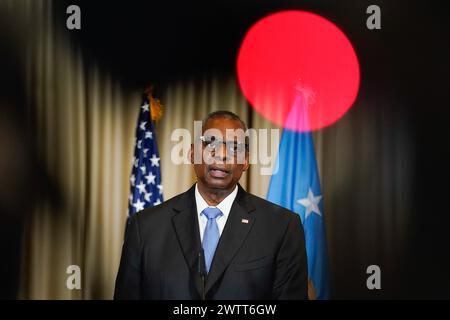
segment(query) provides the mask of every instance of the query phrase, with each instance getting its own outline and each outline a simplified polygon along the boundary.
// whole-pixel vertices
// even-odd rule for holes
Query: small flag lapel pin
[[[249,220],[247,219],[242,219],[241,222],[247,224],[249,223]]]

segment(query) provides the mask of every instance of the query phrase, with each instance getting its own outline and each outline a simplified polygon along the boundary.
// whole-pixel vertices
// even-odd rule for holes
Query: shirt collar
[[[237,195],[238,191],[238,186],[236,185],[235,189],[224,199],[216,206],[209,206],[200,193],[198,189],[198,184],[196,184],[195,189],[195,196],[198,216],[200,217],[203,210],[208,207],[215,207],[219,209],[223,214],[224,216],[228,217],[229,214],[231,210],[232,205]]]

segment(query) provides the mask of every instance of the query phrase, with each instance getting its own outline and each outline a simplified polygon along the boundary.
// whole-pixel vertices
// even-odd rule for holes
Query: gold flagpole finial
[[[148,99],[150,108],[151,120],[155,122],[159,121],[161,118],[163,114],[163,107],[159,99],[155,99],[153,96],[153,86],[149,86],[145,91],[145,93]]]

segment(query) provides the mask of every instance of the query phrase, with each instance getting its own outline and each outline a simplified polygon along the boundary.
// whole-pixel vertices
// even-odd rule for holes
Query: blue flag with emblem
[[[148,91],[148,95],[146,95],[140,108],[136,130],[134,154],[132,165],[132,170],[130,180],[130,192],[129,199],[128,216],[131,216],[140,211],[148,207],[156,206],[163,201],[163,186],[161,180],[160,158],[156,141],[156,137],[153,124],[153,121],[160,117],[161,111],[159,101],[152,98],[151,91]]]
[[[298,132],[285,129],[281,138],[276,166],[278,170],[272,175],[267,196],[268,200],[284,207],[299,214],[304,228],[308,265],[308,294],[311,299],[330,299],[330,294],[326,237],[324,220],[323,203],[313,141],[312,132]],[[286,121],[307,121],[308,98],[305,91],[299,91],[294,104]],[[297,125],[288,127],[302,127]]]

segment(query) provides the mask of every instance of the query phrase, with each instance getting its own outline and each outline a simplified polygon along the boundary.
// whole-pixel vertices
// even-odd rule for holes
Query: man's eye
[[[214,148],[216,144],[215,140],[210,138],[206,138],[204,141],[204,145],[209,148]]]
[[[206,141],[204,142],[208,144],[212,143],[216,140],[214,136],[210,137],[205,137],[204,141]]]

